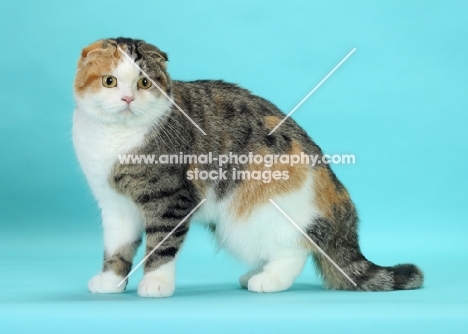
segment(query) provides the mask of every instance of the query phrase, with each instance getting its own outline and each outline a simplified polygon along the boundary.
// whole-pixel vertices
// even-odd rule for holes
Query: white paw
[[[248,282],[252,276],[260,272],[262,270],[260,269],[254,269],[249,271],[243,275],[239,277],[239,282],[242,288],[247,289],[248,287]]]
[[[275,276],[270,274],[266,272],[262,272],[252,276],[248,281],[248,290],[252,292],[276,292],[283,291],[289,288],[292,284],[292,282],[286,282],[282,281]]]
[[[247,273],[239,277],[239,282],[242,288],[247,289],[248,287],[248,282],[251,277],[252,276],[248,274],[250,273]]]
[[[102,272],[91,279],[88,283],[88,288],[90,292],[95,293],[119,293],[123,292],[126,286],[125,282],[118,286],[118,284],[122,281],[123,277],[118,276],[114,273],[110,271],[106,272]]]
[[[155,297],[159,298],[164,297],[168,297],[172,295],[175,289],[175,282],[172,280],[165,279],[159,276],[144,276],[139,285],[138,290],[138,295],[141,297]]]

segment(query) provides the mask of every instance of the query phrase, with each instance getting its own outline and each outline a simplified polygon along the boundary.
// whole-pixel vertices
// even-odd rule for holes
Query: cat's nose
[[[134,98],[130,96],[124,96],[120,99],[124,101],[129,105],[134,99]]]

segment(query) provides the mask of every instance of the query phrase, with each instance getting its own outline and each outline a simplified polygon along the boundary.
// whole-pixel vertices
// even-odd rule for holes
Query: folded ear
[[[140,50],[144,53],[152,54],[152,56],[158,58],[162,58],[159,60],[168,61],[168,57],[166,53],[162,51],[154,45],[146,43],[147,42],[142,42],[140,45]]]
[[[92,60],[98,58],[106,58],[108,59],[119,56],[118,54],[116,45],[112,44],[112,41],[106,40],[100,40],[84,48],[81,53],[81,56],[78,62],[78,69],[82,68],[88,64],[92,63]]]
[[[164,52],[159,49],[155,48],[158,50],[155,52],[159,53],[159,54],[162,59],[162,60],[167,61],[168,61],[168,57],[167,53]]]
[[[84,48],[81,53],[81,58],[87,58],[90,53],[103,49],[103,41],[101,40],[98,41]]]
[[[145,58],[150,58],[158,63],[165,69],[166,69],[166,61],[168,61],[168,57],[166,53],[162,51],[158,48],[153,45],[149,44],[145,42],[143,42],[139,44],[139,49],[142,54],[143,54]]]

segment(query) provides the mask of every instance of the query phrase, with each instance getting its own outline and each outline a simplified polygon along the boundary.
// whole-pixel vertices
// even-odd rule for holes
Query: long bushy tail
[[[367,260],[361,252],[358,244],[357,227],[357,217],[353,206],[350,201],[348,206],[343,206],[334,212],[338,214],[333,220],[322,218],[316,219],[306,232],[328,256],[348,277],[343,274],[339,269],[315,247],[311,248],[316,266],[325,281],[327,287],[332,289],[349,290],[380,291],[411,289],[419,288],[423,283],[423,272],[413,264],[402,264],[391,267],[379,266]]]
[[[321,218],[315,220],[312,226],[306,232],[317,244],[335,263],[348,277],[338,270],[332,262],[328,259],[316,248],[311,248],[316,266],[324,279],[327,287],[332,289],[347,290],[380,291],[411,289],[419,288],[423,283],[423,272],[413,264],[402,264],[391,267],[379,266],[367,260],[361,252],[358,244],[357,227],[357,217],[353,206],[350,201],[349,204],[336,210],[337,216],[332,220]]]
[[[379,266],[367,260],[362,254],[359,247],[357,231],[357,213],[347,191],[331,170],[325,166],[314,170],[315,188],[315,204],[321,212],[323,216],[314,219],[307,232],[310,237],[347,275],[356,285],[355,285],[339,270],[315,247],[310,247],[318,269],[325,281],[327,287],[335,289],[378,291],[413,289],[420,287],[423,283],[423,272],[413,264],[402,264],[392,267],[385,267]]]
[[[419,268],[412,264],[401,264],[391,267],[385,267],[379,266],[367,260],[361,255],[362,259],[354,259],[346,264],[342,258],[338,262],[340,267],[356,285],[356,286],[347,278],[323,256],[317,253],[313,253],[316,265],[325,281],[326,286],[331,289],[346,290],[381,291],[415,289],[421,287],[423,283],[423,273]]]

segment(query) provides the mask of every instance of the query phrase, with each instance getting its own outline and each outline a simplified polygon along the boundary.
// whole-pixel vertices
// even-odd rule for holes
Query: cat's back
[[[247,152],[261,146],[267,147],[272,151],[280,153],[290,151],[290,144],[294,140],[301,144],[303,150],[309,154],[321,154],[321,150],[311,139],[304,130],[292,118],[285,118],[285,114],[271,102],[252,93],[248,90],[237,85],[219,80],[198,80],[196,81],[174,81],[174,101],[198,124],[202,124],[205,132],[210,136],[203,136],[199,138],[203,145],[212,148],[212,141],[207,140],[214,137],[219,138],[222,146],[236,152]],[[273,129],[274,133],[270,134]]]
[[[225,117],[227,119],[231,119],[237,116],[242,116],[258,114],[259,115],[283,115],[275,105],[263,98],[253,94],[248,90],[236,84],[230,83],[220,80],[197,80],[195,81],[174,81],[174,90],[175,100],[192,112],[201,110],[205,113],[213,114]]]
[[[202,98],[207,98],[209,99],[221,95],[224,97],[232,97],[243,95],[246,97],[253,94],[250,91],[236,84],[227,82],[222,80],[212,80],[200,79],[202,80],[185,81],[175,80],[173,81],[175,90],[183,95],[200,94],[199,97]]]

